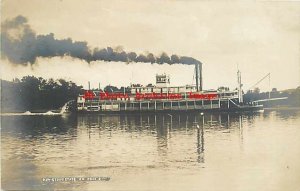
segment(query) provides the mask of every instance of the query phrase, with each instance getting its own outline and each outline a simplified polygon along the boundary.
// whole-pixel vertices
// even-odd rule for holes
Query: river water
[[[272,112],[235,114],[207,114],[201,115],[201,113],[116,115],[105,116],[101,115],[6,115],[1,117],[1,140],[2,176],[1,187],[5,190],[131,190],[294,190],[300,190],[300,111],[273,111]]]

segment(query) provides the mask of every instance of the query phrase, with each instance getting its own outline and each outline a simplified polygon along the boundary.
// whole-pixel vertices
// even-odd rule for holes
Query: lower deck
[[[78,111],[91,112],[122,112],[131,111],[129,112],[138,111],[178,111],[201,110],[227,110],[241,108],[242,110],[242,107],[236,104],[236,100],[227,99],[221,100],[222,99],[210,100],[193,100],[188,99],[184,100],[158,100],[136,101],[132,101],[106,100],[90,101],[83,103],[78,103],[77,108]]]

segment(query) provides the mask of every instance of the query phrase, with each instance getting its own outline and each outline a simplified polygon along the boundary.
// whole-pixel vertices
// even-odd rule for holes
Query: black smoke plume
[[[134,62],[156,63],[161,64],[165,63],[170,64],[185,64],[189,65],[201,63],[199,61],[191,57],[172,55],[169,57],[166,53],[162,53],[159,57],[155,56],[151,53],[145,54],[138,54],[134,52],[126,52],[119,48],[115,49],[109,47],[101,49],[97,48],[93,49],[89,48],[87,42],[78,41],[74,41],[70,38],[61,40],[55,39],[54,34],[52,33],[45,35],[37,35],[31,28],[26,17],[18,16],[12,19],[4,21],[1,25],[2,30],[1,33],[1,57],[6,58],[12,63],[25,65],[29,64],[34,64],[38,56],[39,57],[70,56],[84,60],[88,62],[100,60],[105,61]]]

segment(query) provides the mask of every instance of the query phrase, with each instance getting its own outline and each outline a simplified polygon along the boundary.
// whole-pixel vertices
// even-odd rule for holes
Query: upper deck
[[[187,86],[183,87],[182,85],[177,87],[173,87],[155,88],[145,87],[135,88],[134,91],[131,89],[130,93],[122,92],[105,92],[97,90],[86,90],[84,94],[79,96],[77,101],[78,103],[89,102],[93,102],[98,101],[98,102],[110,100],[119,101],[132,101],[155,100],[184,100],[188,99],[203,100],[229,99],[238,98],[238,91],[216,91],[214,90],[197,92],[192,90],[195,90]]]

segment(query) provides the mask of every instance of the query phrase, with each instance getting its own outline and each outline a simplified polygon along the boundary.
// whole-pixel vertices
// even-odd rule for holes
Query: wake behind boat
[[[27,116],[42,115],[62,115],[62,113],[58,112],[54,112],[50,111],[46,112],[35,112],[25,111],[27,112],[17,113],[19,112],[11,113],[1,113],[1,116]]]
[[[42,116],[40,115],[44,116],[47,116],[62,115],[68,112],[68,106],[69,102],[67,102],[60,110],[54,111],[55,110],[50,110],[46,112],[33,112],[29,111],[23,112],[18,112],[4,113],[0,113],[1,116]]]

